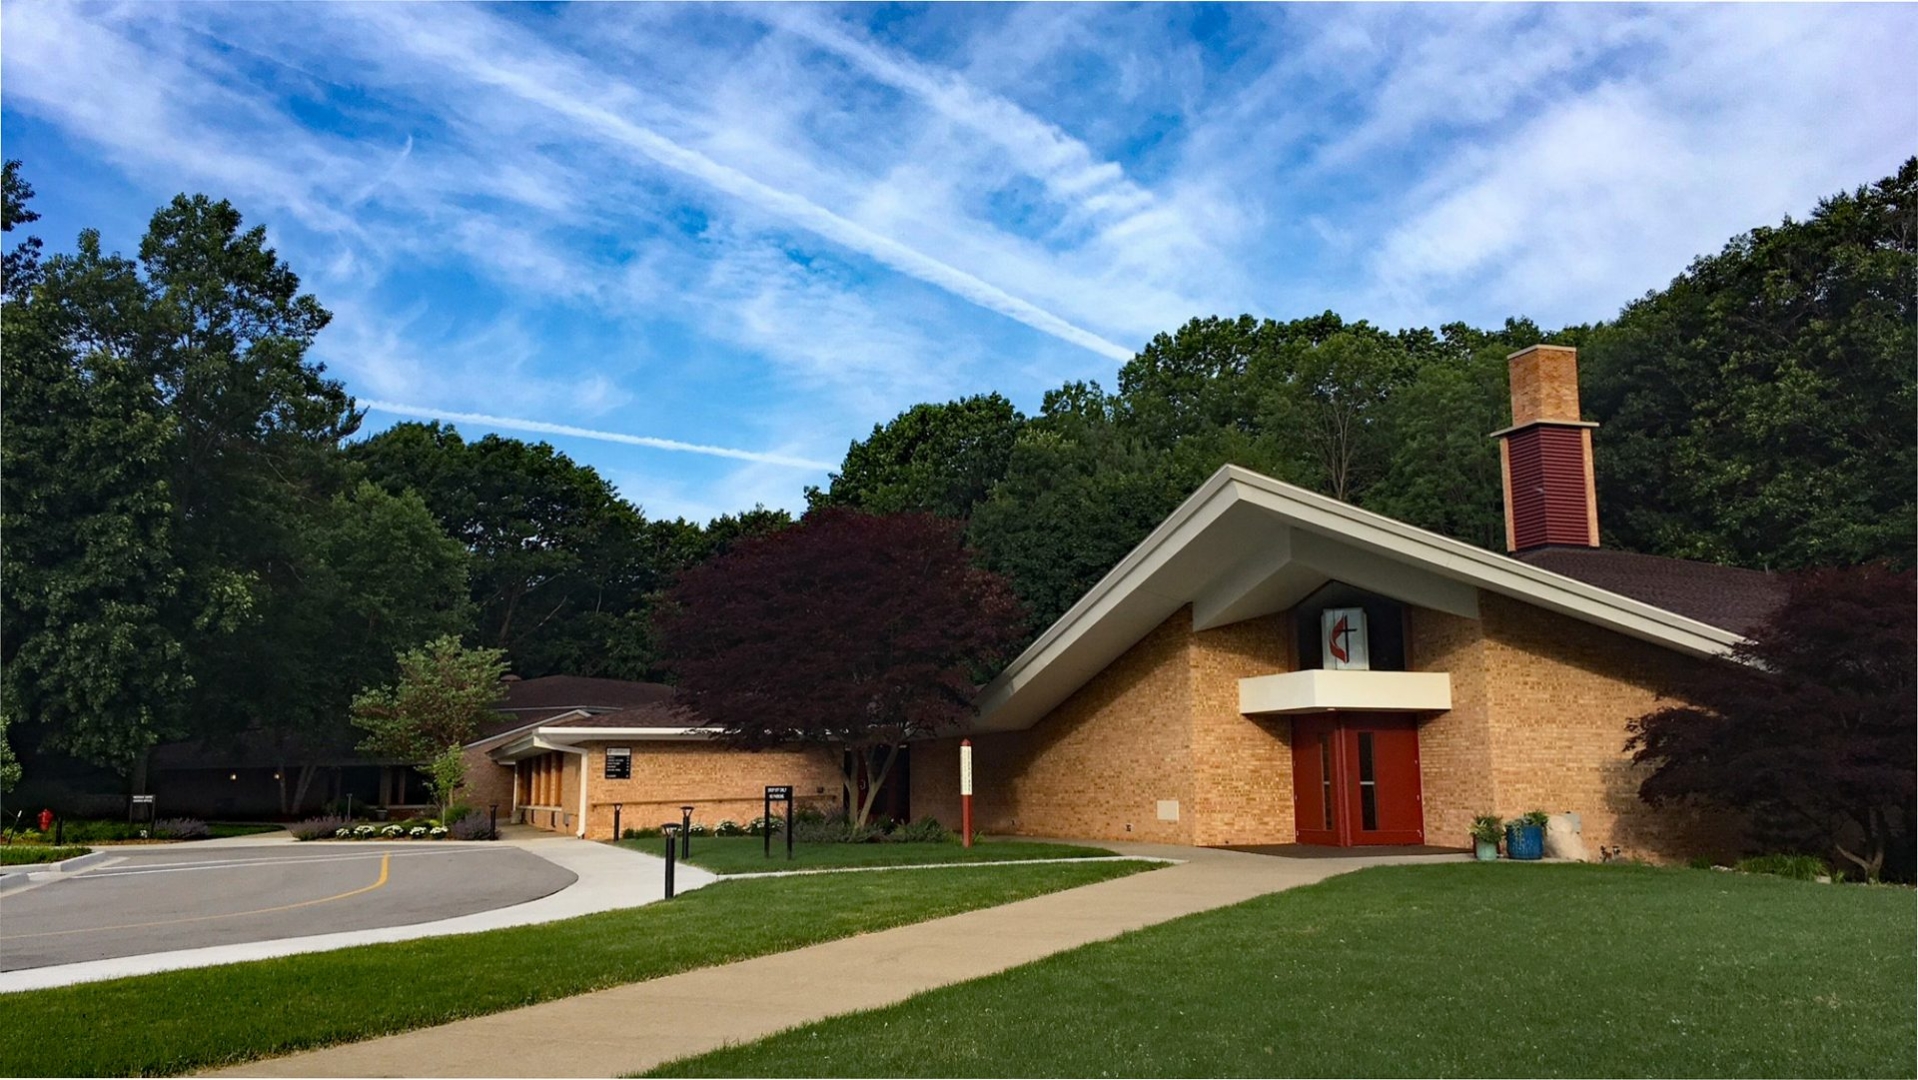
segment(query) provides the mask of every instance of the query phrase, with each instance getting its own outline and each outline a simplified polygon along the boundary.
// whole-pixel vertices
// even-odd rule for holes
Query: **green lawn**
[[[783,837],[774,837],[773,858],[764,857],[764,839],[757,837],[693,837],[691,864],[718,874],[740,874],[805,869],[848,868],[1047,859],[1110,857],[1115,853],[1099,848],[1027,841],[981,840],[969,849],[958,843],[849,843],[796,844],[793,861],[786,860]],[[654,854],[663,853],[664,838],[620,841],[621,845]]]
[[[829,875],[717,883],[666,903],[530,927],[390,944],[1,995],[0,1011],[7,1019],[3,1072],[11,1076],[170,1074],[393,1033],[985,907],[1127,875],[1152,866],[1140,861],[983,868],[962,874],[919,872]]]
[[[51,863],[87,854],[90,849],[84,846],[68,845],[64,846],[18,843],[0,845],[0,865],[25,865]]]
[[[1154,927],[881,1009],[809,1025],[754,1043],[667,1064],[652,1076],[1910,1076],[1914,1075],[1914,893],[1906,888],[1816,884],[1708,871],[1630,867],[1449,864],[1378,868]]]

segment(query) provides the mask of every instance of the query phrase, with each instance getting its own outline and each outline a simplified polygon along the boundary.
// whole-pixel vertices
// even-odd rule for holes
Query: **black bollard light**
[[[63,846],[64,816],[56,817],[54,844],[56,847]]]
[[[621,825],[621,812],[623,808],[621,804],[616,804],[613,813],[613,838],[616,842],[622,838]]]
[[[497,816],[497,802],[489,805],[489,838],[494,839],[498,839]]]
[[[664,899],[671,900],[674,895],[674,883],[676,840],[675,832],[678,828],[678,824],[669,822],[662,826],[665,844]]]
[[[682,806],[682,820],[680,846],[680,858],[685,859],[690,857],[691,818],[694,806]]]

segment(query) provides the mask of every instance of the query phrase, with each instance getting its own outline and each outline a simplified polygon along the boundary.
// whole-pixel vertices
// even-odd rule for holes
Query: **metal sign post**
[[[970,848],[973,843],[972,811],[973,781],[972,745],[969,739],[962,739],[960,746],[960,786],[962,818],[962,841],[964,847]]]
[[[789,785],[769,785],[764,788],[764,795],[762,819],[764,858],[771,859],[771,845],[770,840],[772,817],[772,804],[776,802],[784,802],[786,807],[786,839],[787,853],[789,861],[793,858],[793,787]]]
[[[662,827],[665,843],[664,899],[671,900],[674,896],[674,887],[676,840],[675,832],[679,827],[678,823],[668,821]]]
[[[155,796],[150,794],[131,796],[129,807],[129,825],[138,824],[142,816],[148,827],[155,823],[156,817]]]

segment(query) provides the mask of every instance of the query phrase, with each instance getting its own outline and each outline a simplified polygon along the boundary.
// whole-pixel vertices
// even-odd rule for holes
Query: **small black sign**
[[[765,800],[775,802],[790,802],[793,796],[793,787],[789,785],[782,786],[765,786]]]
[[[604,779],[616,779],[623,780],[631,778],[631,769],[632,761],[630,748],[610,748],[606,751],[604,771]]]

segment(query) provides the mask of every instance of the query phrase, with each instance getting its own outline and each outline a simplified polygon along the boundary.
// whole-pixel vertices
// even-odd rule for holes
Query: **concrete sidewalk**
[[[1124,932],[1328,878],[1367,865],[1444,861],[1463,857],[1402,856],[1299,860],[1207,849],[1099,842],[1124,854],[1183,860],[1175,865],[1102,883],[973,912],[398,1035],[239,1066],[210,1076],[507,1076],[610,1077],[645,1070],[664,1061],[754,1039],[829,1016],[888,1005],[920,992],[994,973]],[[820,972],[831,972],[831,992],[820,993]]]

